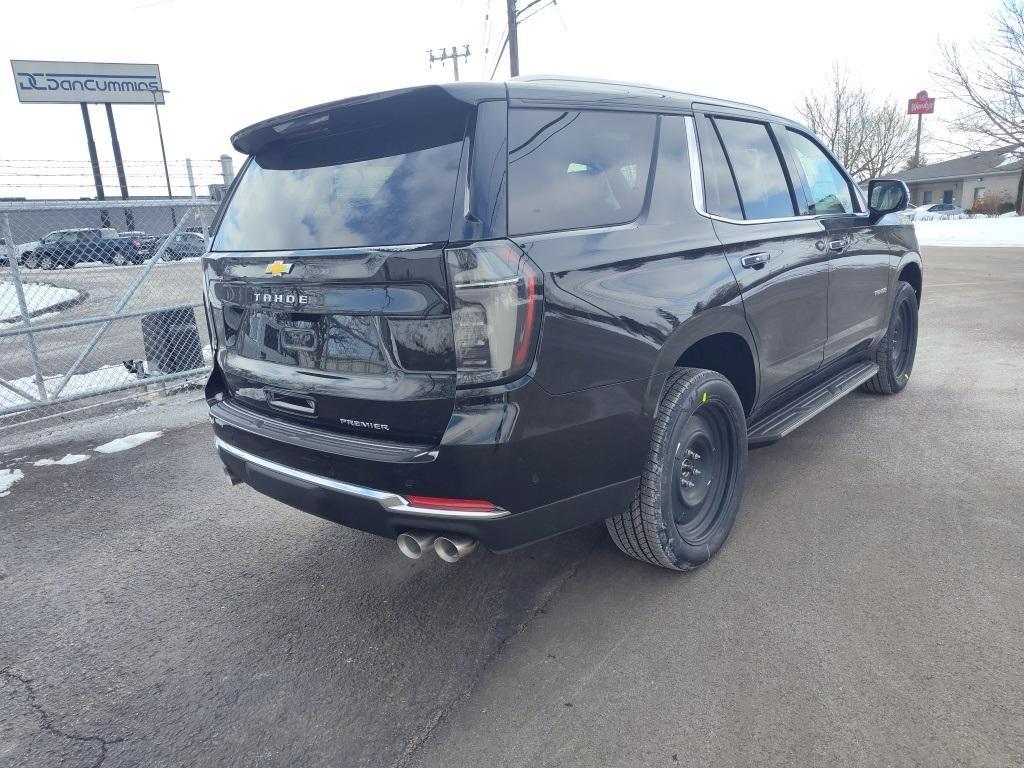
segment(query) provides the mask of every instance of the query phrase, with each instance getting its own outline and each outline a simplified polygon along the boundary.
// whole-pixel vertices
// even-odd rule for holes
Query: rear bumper
[[[423,529],[465,534],[478,540],[488,549],[495,552],[506,552],[600,520],[626,508],[632,499],[638,479],[632,479],[594,490],[529,511],[512,514],[506,510],[487,512],[445,512],[414,507],[398,494],[345,483],[299,471],[240,450],[218,438],[217,449],[230,475],[263,494],[292,507],[342,525],[388,538],[396,538],[403,530]]]
[[[650,435],[650,419],[641,406],[650,382],[638,381],[558,396],[549,395],[533,381],[497,395],[460,400],[442,442],[431,451],[430,460],[383,461],[326,452],[321,444],[315,448],[273,438],[214,419],[218,454],[232,476],[258,491],[288,505],[342,525],[392,538],[410,528],[462,533],[474,537],[493,552],[507,551],[611,516],[628,507],[637,486]],[[409,503],[405,495],[488,500],[498,508],[492,511],[455,511],[421,508]]]

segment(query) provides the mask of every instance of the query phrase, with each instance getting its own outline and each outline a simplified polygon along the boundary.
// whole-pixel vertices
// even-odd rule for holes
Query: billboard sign
[[[127,103],[146,104],[165,103],[158,65],[151,64],[102,63],[12,60],[11,63],[19,101],[23,103]]]
[[[930,114],[934,113],[935,99],[929,97],[927,91],[922,91],[917,94],[916,98],[908,100],[908,114],[913,115]]]

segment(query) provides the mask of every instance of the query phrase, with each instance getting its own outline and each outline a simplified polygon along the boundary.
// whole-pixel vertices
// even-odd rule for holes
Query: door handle
[[[749,254],[741,258],[741,263],[742,267],[746,268],[761,269],[771,258],[771,254],[764,252],[757,253]]]
[[[842,239],[832,240],[828,242],[828,247],[830,251],[840,253],[846,250],[849,244],[849,240],[845,238]]]
[[[312,416],[316,414],[316,410],[315,401],[309,398],[282,393],[266,392],[267,403],[272,407],[294,413]]]

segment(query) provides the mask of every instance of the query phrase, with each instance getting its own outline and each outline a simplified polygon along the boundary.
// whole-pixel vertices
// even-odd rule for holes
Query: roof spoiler
[[[386,124],[393,120],[409,121],[411,116],[432,114],[448,110],[462,110],[486,97],[504,97],[504,84],[467,84],[435,85],[411,87],[349,98],[306,108],[258,122],[239,131],[231,137],[232,146],[239,152],[246,155],[254,155],[274,146],[333,133],[341,133],[369,123]],[[500,93],[492,92],[499,86]]]

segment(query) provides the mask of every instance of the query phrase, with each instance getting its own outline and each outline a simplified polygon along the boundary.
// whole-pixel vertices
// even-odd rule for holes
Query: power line
[[[544,0],[531,0],[527,5],[520,9],[516,11],[517,18],[524,14],[532,7],[543,1]]]
[[[553,5],[557,7],[557,0],[547,0],[546,3],[528,15],[519,18],[518,24],[521,24],[535,16],[547,8]],[[533,0],[524,10],[540,2],[544,0]]]
[[[489,80],[493,80],[497,70],[500,65],[502,56],[506,48],[508,42],[508,38],[507,33],[503,39],[502,47],[499,51],[495,64],[494,68],[491,73]]]

